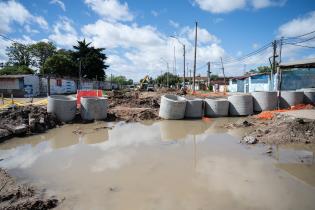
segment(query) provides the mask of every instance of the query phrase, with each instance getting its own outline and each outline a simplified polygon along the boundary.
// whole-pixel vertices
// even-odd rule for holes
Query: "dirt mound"
[[[277,113],[275,113],[273,119],[268,119],[262,120],[258,118],[254,117],[250,117],[245,120],[241,122],[236,123],[227,125],[224,127],[231,128],[241,128],[252,127],[253,131],[243,138],[243,142],[247,142],[247,139],[255,139],[255,142],[270,144],[281,144],[300,143],[315,144],[315,120],[304,119],[296,118]]]
[[[249,135],[256,137],[260,143],[274,144],[298,143],[310,143],[315,144],[315,120],[297,119],[291,119],[284,117],[278,118],[276,120],[268,122],[265,127],[261,126]]]
[[[158,115],[158,109],[144,108],[130,108],[122,107],[118,107],[114,109],[110,109],[108,114],[110,115],[114,122],[115,121],[119,121],[134,122],[138,122],[142,120],[156,120],[160,119]]]
[[[37,191],[39,190],[33,187],[23,184],[18,184],[13,177],[10,176],[5,170],[0,168],[0,178],[1,182],[0,199],[0,209],[7,210],[42,210],[55,208],[59,203],[58,199],[54,197],[46,198],[43,192]]]
[[[28,134],[45,132],[47,130],[56,127],[60,122],[55,115],[47,112],[46,107],[36,106],[26,106],[22,107],[14,107],[9,109],[1,110],[0,113],[0,141],[1,141],[12,136],[22,136]]]

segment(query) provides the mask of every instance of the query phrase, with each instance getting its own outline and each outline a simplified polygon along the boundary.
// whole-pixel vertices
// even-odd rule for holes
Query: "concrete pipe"
[[[315,105],[315,88],[307,88],[299,90],[304,92],[304,98],[303,100],[305,104],[310,104]]]
[[[185,114],[185,110],[187,101],[185,98],[175,95],[163,95],[161,98],[161,102],[160,106],[159,115],[161,118],[174,120],[179,119],[183,119]]]
[[[233,95],[228,97],[228,101],[230,102],[229,109],[229,111],[230,115],[235,116],[244,116],[253,114],[253,99],[251,95]]]
[[[253,97],[254,111],[259,112],[269,110],[275,110],[277,107],[277,92],[273,91],[267,92],[269,91],[263,92],[264,91],[260,91],[258,92],[252,92],[251,94]]]
[[[211,117],[221,117],[228,116],[229,110],[229,101],[225,99],[205,99],[205,115]]]
[[[303,104],[304,92],[300,91],[281,91],[280,103],[280,107],[283,108],[289,108],[298,104]]]
[[[203,101],[204,100],[196,98],[198,99],[187,99],[186,107],[185,112],[185,118],[202,118],[203,114]]]
[[[103,97],[81,97],[81,102],[80,100],[81,106],[80,105],[81,118],[84,120],[102,120],[106,119],[107,115],[107,107],[108,105],[107,98]]]
[[[54,113],[60,121],[64,122],[68,122],[73,120],[75,116],[76,112],[76,106],[77,106],[76,102],[76,98],[71,96],[55,95],[53,95],[48,97],[48,101],[47,110],[48,113]]]

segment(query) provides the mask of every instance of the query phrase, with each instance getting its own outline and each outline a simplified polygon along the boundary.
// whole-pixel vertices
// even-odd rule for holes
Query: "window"
[[[61,79],[57,79],[56,82],[57,87],[58,86],[62,86],[62,80]]]

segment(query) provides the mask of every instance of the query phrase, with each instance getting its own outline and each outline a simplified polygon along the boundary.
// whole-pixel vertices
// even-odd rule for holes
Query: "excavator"
[[[137,90],[143,91],[144,90],[150,91],[154,91],[154,86],[152,84],[148,84],[150,83],[150,79],[148,75],[146,75],[142,80],[137,88]]]

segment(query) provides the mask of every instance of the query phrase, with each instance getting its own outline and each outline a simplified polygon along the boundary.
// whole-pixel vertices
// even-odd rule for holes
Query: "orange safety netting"
[[[99,97],[103,96],[102,90],[78,90],[77,93],[77,106],[80,106],[80,101],[81,97],[86,96],[92,96]]]
[[[295,110],[309,109],[313,109],[315,107],[309,104],[297,104],[299,105],[292,106],[288,109],[281,109],[270,111],[264,111],[257,115],[256,114],[256,118],[261,119],[272,120],[275,115],[275,113],[285,112]]]

